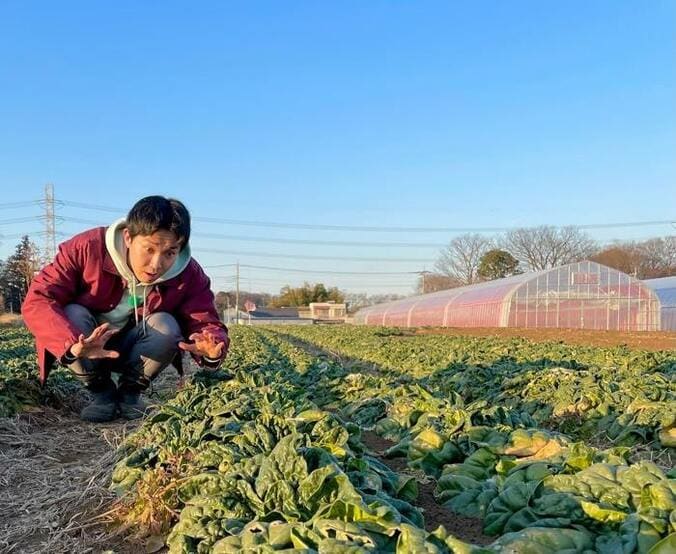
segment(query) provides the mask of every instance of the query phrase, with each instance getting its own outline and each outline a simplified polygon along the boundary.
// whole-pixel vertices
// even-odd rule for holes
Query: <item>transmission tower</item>
[[[55,221],[54,198],[54,189],[53,184],[46,184],[45,187],[45,251],[44,251],[45,263],[50,263],[54,258],[56,254],[56,238]]]

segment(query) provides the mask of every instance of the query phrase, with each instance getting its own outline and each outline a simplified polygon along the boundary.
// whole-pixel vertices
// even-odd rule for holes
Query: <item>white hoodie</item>
[[[132,313],[134,313],[136,324],[139,323],[136,310],[139,305],[143,304],[143,326],[145,331],[146,308],[145,303],[148,292],[157,284],[177,276],[184,270],[190,261],[191,254],[189,245],[185,245],[176,258],[174,263],[167,272],[151,283],[143,283],[138,280],[127,263],[127,248],[124,241],[123,231],[127,226],[125,218],[121,218],[108,227],[106,231],[105,241],[107,250],[111,257],[117,270],[122,277],[125,289],[119,304],[112,311],[97,314],[97,320],[99,324],[106,322],[113,328],[121,329],[126,325]]]

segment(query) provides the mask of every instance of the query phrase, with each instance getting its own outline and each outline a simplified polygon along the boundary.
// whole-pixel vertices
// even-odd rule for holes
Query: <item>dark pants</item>
[[[106,343],[105,348],[119,352],[119,357],[112,359],[79,359],[68,366],[74,373],[92,392],[98,392],[109,386],[112,371],[120,373],[119,387],[130,392],[139,392],[148,388],[150,381],[157,377],[164,368],[168,366],[179,352],[178,344],[183,338],[178,324],[171,314],[163,312],[157,312],[146,316],[145,335],[142,322],[136,325],[133,320]],[[77,304],[70,304],[65,307],[66,316],[87,338],[99,324],[93,314],[86,308]]]

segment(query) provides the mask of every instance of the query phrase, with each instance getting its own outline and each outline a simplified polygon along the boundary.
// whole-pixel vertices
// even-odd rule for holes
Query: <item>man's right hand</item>
[[[92,359],[107,358],[118,358],[120,354],[116,351],[103,349],[105,344],[118,330],[116,329],[110,329],[108,322],[96,327],[89,337],[85,337],[82,333],[78,338],[78,342],[74,343],[69,350],[72,355],[77,358],[88,358]]]

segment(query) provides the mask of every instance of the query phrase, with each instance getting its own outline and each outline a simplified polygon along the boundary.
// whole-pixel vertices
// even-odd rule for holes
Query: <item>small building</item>
[[[305,325],[312,324],[313,321],[300,318],[298,308],[293,307],[281,308],[272,308],[262,307],[248,312],[239,310],[239,323],[247,325],[264,325],[273,324],[296,325]],[[225,317],[223,321],[227,324],[235,324],[237,321],[237,313],[233,308],[228,311],[224,312]]]
[[[334,301],[329,301],[325,302],[311,302],[308,306],[298,307],[298,316],[303,319],[310,319],[323,322],[344,322],[347,316],[347,307],[345,303],[337,303]]]

